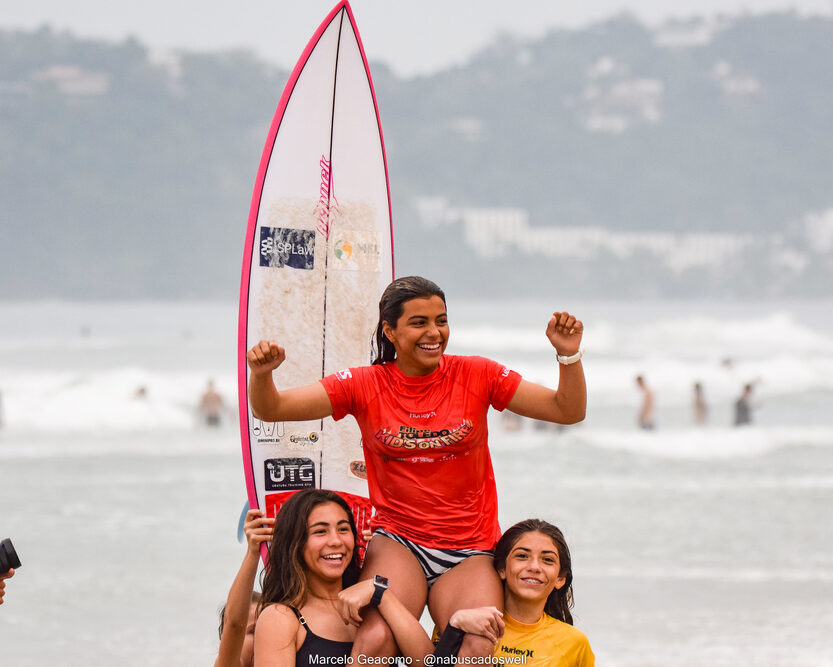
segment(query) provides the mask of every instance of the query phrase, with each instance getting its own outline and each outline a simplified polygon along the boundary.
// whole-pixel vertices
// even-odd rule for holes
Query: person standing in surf
[[[371,366],[345,369],[308,386],[278,391],[271,373],[286,359],[286,351],[274,341],[261,341],[249,350],[249,398],[254,415],[265,421],[295,421],[354,415],[361,429],[371,502],[377,510],[373,523],[374,538],[370,543],[361,577],[368,580],[378,574],[390,577],[392,590],[417,619],[426,605],[439,628],[444,628],[452,614],[459,609],[503,605],[503,586],[492,565],[492,550],[501,533],[497,518],[497,494],[489,451],[486,415],[490,406],[535,419],[564,424],[580,422],[586,414],[586,386],[581,364],[583,324],[568,312],[553,313],[545,332],[556,351],[560,372],[557,391],[522,379],[519,374],[488,358],[444,355],[450,334],[444,292],[425,278],[414,276],[394,280],[385,290],[379,304],[380,315],[375,337],[378,354]],[[357,634],[353,654],[396,655],[394,636],[376,609],[369,609]],[[467,634],[460,654],[464,656],[489,656],[493,647],[485,637]]]

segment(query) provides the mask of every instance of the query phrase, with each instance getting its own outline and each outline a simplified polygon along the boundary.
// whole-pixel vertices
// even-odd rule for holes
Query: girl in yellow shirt
[[[571,608],[573,604],[571,556],[562,532],[556,526],[541,520],[531,519],[514,525],[504,533],[495,548],[494,565],[504,583],[505,604],[503,618],[505,630],[496,647],[495,656],[499,662],[506,664],[523,664],[529,667],[590,667],[594,665],[594,656],[586,636],[572,625]]]
[[[495,547],[494,566],[504,585],[504,613],[493,607],[458,610],[451,618],[435,650],[421,626],[389,590],[376,597],[379,611],[390,627],[403,654],[423,664],[452,665],[458,662],[457,655],[465,632],[487,637],[495,644],[494,663],[530,667],[594,667],[594,656],[586,636],[572,625],[571,609],[573,604],[571,558],[564,536],[556,526],[542,520],[530,519],[514,525],[504,533]],[[358,626],[362,622],[361,610],[369,603],[374,592],[371,579],[343,591],[339,596],[340,611],[344,620]]]

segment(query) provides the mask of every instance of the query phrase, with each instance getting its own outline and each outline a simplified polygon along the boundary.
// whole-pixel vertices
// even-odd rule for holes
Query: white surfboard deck
[[[268,516],[274,516],[287,496],[302,488],[327,488],[343,494],[353,506],[360,532],[369,523],[370,513],[360,431],[353,417],[302,422],[266,423],[252,416],[248,398],[248,369],[245,352],[261,340],[275,340],[286,349],[286,360],[274,373],[278,388],[304,386],[350,366],[367,365],[371,360],[371,346],[381,293],[393,277],[392,225],[386,159],[376,101],[368,65],[348,2],[339,2],[314,34],[291,75],[278,106],[262,156],[249,215],[241,282],[238,346],[238,374],[243,462],[250,506],[265,509]]]

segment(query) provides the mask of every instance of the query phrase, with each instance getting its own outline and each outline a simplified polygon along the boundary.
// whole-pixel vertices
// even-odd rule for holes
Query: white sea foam
[[[702,382],[715,424],[729,424],[731,406],[744,383],[759,379],[754,394],[768,416],[780,411],[794,416],[786,424],[833,424],[833,411],[822,409],[825,403],[833,406],[833,321],[824,305],[675,304],[585,304],[585,370],[588,388],[588,426],[619,428],[617,432],[588,431],[595,447],[623,447],[657,456],[666,448],[718,456],[723,452],[764,452],[794,441],[817,443],[820,437],[796,432],[741,435],[705,430],[642,434],[629,432],[640,397],[632,379],[642,373],[656,394],[659,426],[680,426],[687,418],[694,381]],[[114,432],[192,429],[198,422],[197,405],[208,378],[213,378],[234,421],[237,401],[234,304],[34,304],[0,304],[0,388],[5,429],[12,432],[53,433]],[[494,304],[453,303],[450,353],[487,355],[521,372],[525,378],[553,387],[559,370],[544,332],[548,310],[539,304]],[[608,417],[615,411],[628,414],[626,422]],[[144,399],[135,395],[140,386],[147,390]],[[779,426],[781,414],[769,421]]]
[[[767,427],[751,426],[740,428],[674,428],[652,431],[599,428],[580,424],[560,432],[536,432],[528,429],[515,433],[495,433],[490,446],[499,451],[506,450],[532,452],[541,449],[555,447],[590,447],[666,459],[695,460],[730,459],[759,456],[776,450],[799,447],[818,447],[833,448],[833,426],[795,427]],[[825,479],[815,481],[823,487],[831,480]],[[618,479],[617,484],[628,483]]]
[[[801,355],[810,354],[833,355],[833,337],[801,323],[795,315],[781,311],[750,318],[738,317],[732,319],[696,314],[668,317],[661,316],[637,321],[617,321],[601,317],[585,322],[584,344],[598,355],[606,356],[642,358],[649,349],[660,355],[697,359],[752,358],[771,355],[774,350],[783,350],[787,342],[790,353]],[[548,345],[544,335],[545,321],[539,327],[463,326],[453,328],[453,342],[474,351],[493,352],[502,350],[537,352]]]
[[[828,566],[808,567],[804,565],[791,569],[780,567],[769,568],[763,567],[750,567],[732,568],[722,564],[718,567],[704,567],[689,566],[683,567],[671,565],[664,566],[652,563],[650,567],[632,568],[609,566],[585,567],[575,573],[577,578],[589,577],[620,580],[624,578],[630,579],[669,580],[701,580],[711,582],[724,582],[757,584],[770,582],[774,580],[784,583],[833,583],[833,570]]]
[[[207,382],[205,373],[187,372],[166,373],[137,367],[127,367],[94,372],[66,371],[58,373],[15,371],[4,373],[3,408],[6,428],[11,432],[44,432],[48,433],[103,432],[192,429],[198,421],[198,402]],[[215,383],[231,411],[236,407],[236,386],[233,376],[215,377]]]
[[[592,405],[636,405],[641,398],[634,387],[634,376],[643,374],[656,394],[658,404],[668,406],[690,405],[693,382],[700,382],[705,388],[707,400],[726,402],[736,398],[745,383],[757,381],[756,393],[761,401],[808,392],[833,393],[833,334],[804,325],[793,315],[782,312],[751,318],[708,317],[697,315],[652,319],[642,322],[618,322],[602,318],[588,324],[584,342],[586,355],[583,361]],[[551,386],[557,381],[556,365],[543,332],[529,327],[462,326],[454,329],[452,337],[454,349],[462,353],[490,356],[510,365],[527,379]]]

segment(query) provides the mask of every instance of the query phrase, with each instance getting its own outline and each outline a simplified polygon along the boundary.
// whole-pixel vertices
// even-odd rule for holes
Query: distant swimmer
[[[643,393],[643,399],[641,408],[638,417],[638,427],[645,430],[653,430],[655,426],[654,419],[654,396],[653,392],[647,385],[643,377],[639,374],[635,379],[637,385]]]
[[[740,426],[752,424],[752,404],[751,402],[754,383],[749,383],[744,386],[743,391],[735,403],[735,411],[734,426]]]
[[[202,396],[199,408],[200,412],[208,426],[219,426],[221,419],[221,414],[223,407],[223,401],[221,396],[216,391],[212,380],[209,379],[206,390]]]
[[[702,386],[700,382],[696,382],[693,387],[694,394],[693,397],[693,419],[696,424],[706,424],[708,417],[708,409],[705,400]]]

